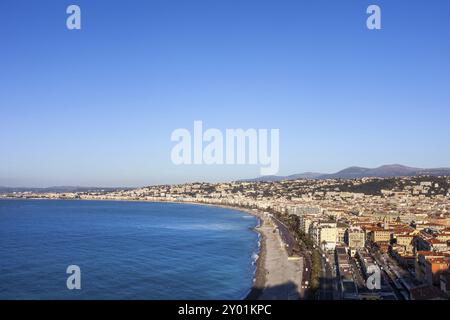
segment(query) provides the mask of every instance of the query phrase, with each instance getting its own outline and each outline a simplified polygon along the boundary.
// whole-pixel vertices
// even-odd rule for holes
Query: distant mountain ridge
[[[368,168],[353,166],[331,174],[316,173],[310,172],[303,173],[286,176],[264,176],[256,178],[240,180],[249,182],[266,181],[297,180],[295,179],[354,179],[368,177],[376,177],[383,178],[394,177],[417,176],[425,175],[434,176],[450,176],[450,168],[431,168],[427,169],[423,168],[417,168],[405,166],[398,164],[393,164],[391,165],[385,165],[375,168]]]
[[[275,175],[267,176],[260,177],[258,178],[250,179],[238,180],[241,181],[275,181],[286,180],[307,179],[315,179],[323,175],[322,173],[306,172],[305,173],[295,174],[287,176],[273,176]],[[262,180],[259,179],[264,179]]]
[[[245,179],[237,180],[240,182],[254,182],[265,181],[269,182],[274,181],[305,179],[355,179],[367,177],[375,177],[382,178],[416,176],[450,176],[450,168],[418,168],[410,167],[398,164],[385,165],[375,168],[368,168],[353,166],[331,174],[327,174],[314,172],[307,172],[285,176],[265,176],[249,179]],[[16,192],[50,193],[52,192],[59,193],[82,192],[107,192],[121,190],[131,190],[136,188],[130,187],[92,187],[70,186],[60,186],[36,188],[37,187],[10,187],[0,186],[0,194],[6,194]]]

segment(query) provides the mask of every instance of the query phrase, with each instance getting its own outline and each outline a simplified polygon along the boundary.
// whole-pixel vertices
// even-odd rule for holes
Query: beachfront
[[[275,224],[270,216],[259,213],[256,215],[261,219],[261,223],[257,230],[261,235],[261,242],[260,255],[258,259],[254,285],[247,299],[252,300],[298,300],[304,296],[304,292],[302,286],[303,259],[301,257],[295,258],[289,256]]]
[[[272,215],[261,211],[232,206],[194,202],[178,201],[141,201],[138,202],[152,202],[193,204],[197,205],[221,207],[244,212],[256,216],[260,221],[260,225],[254,229],[260,234],[260,247],[259,256],[256,263],[256,270],[253,285],[246,299],[251,300],[297,300],[304,297],[304,289],[302,289],[303,267],[303,258],[289,256],[286,245],[282,240],[278,227],[274,222]]]
[[[282,239],[277,225],[274,223],[273,216],[267,213],[257,210],[233,206],[190,201],[151,201],[156,202],[188,203],[191,204],[221,207],[241,211],[256,216],[260,221],[260,225],[254,229],[261,235],[260,242],[260,250],[255,275],[254,284],[246,298],[248,300],[297,300],[305,297],[305,288],[302,288],[304,264],[303,257],[289,256],[285,243]]]
[[[289,256],[285,243],[282,239],[277,225],[274,223],[273,216],[262,211],[233,206],[189,201],[151,201],[154,202],[161,202],[186,203],[199,205],[214,206],[242,211],[255,216],[260,220],[260,225],[254,229],[261,235],[260,250],[255,275],[254,284],[246,298],[248,300],[297,300],[305,297],[305,288],[302,288],[304,264],[303,257]]]

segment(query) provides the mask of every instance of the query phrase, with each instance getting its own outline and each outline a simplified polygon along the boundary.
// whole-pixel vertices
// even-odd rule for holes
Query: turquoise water
[[[250,229],[257,225],[257,219],[242,212],[223,208],[184,204],[106,201],[18,200],[0,200],[0,298],[6,299],[242,299],[251,287],[255,266],[254,262],[258,246],[258,235]],[[67,277],[66,270],[69,265],[78,265],[81,270],[81,290],[68,290],[66,284]]]

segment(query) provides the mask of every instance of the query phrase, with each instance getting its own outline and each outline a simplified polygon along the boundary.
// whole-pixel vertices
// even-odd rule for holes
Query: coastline
[[[264,222],[260,218],[260,225],[254,229],[260,236],[258,257],[256,261],[256,268],[253,280],[253,284],[249,291],[244,300],[257,300],[261,296],[261,292],[265,286],[266,282],[266,271],[265,267],[266,251],[266,238],[264,234],[260,230],[260,228]]]
[[[113,201],[160,203],[166,203],[185,204],[209,206],[223,208],[243,212],[257,218],[260,223],[252,230],[259,234],[259,244],[257,252],[256,266],[252,281],[252,286],[242,300],[256,300],[260,299],[271,300],[279,299],[283,300],[292,299],[296,300],[301,298],[301,275],[299,280],[296,279],[297,269],[301,269],[302,265],[298,268],[285,268],[292,265],[297,261],[290,261],[287,252],[281,239],[269,217],[263,212],[257,209],[250,209],[228,205],[198,202],[184,201],[169,201],[121,199],[28,199],[31,200],[48,200]],[[20,200],[29,200],[27,199],[17,199]]]

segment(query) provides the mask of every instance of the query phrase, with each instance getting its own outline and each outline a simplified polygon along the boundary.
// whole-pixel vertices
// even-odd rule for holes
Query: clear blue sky
[[[352,165],[372,167],[392,163],[423,167],[450,166],[450,1],[364,0],[213,0],[83,1],[43,0],[37,1],[1,0],[0,8],[0,185],[20,186],[82,185],[131,186],[199,180],[216,181],[259,176],[259,166],[174,166],[170,159],[170,133],[177,128],[192,128],[194,120],[202,120],[206,128],[280,128],[280,175],[308,171],[333,172]],[[77,3],[82,9],[82,31],[66,30],[66,6]],[[382,10],[382,31],[369,31],[366,27],[366,9],[369,4],[378,4]]]

